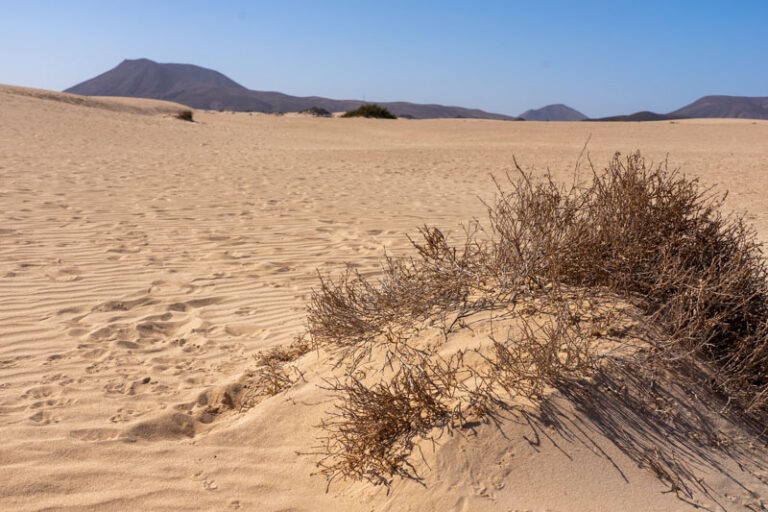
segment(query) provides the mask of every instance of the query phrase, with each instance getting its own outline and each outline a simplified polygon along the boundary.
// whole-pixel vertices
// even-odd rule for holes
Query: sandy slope
[[[168,115],[176,114],[183,110],[190,110],[187,106],[172,102],[150,99],[123,97],[88,97],[72,94],[0,84],[0,94],[14,96],[24,96],[40,100],[52,101],[85,107],[118,112],[124,112],[136,114],[155,115],[163,114]]]
[[[0,429],[0,510],[180,510],[686,510],[692,508],[614,445],[608,432],[562,404],[571,428],[541,432],[529,422],[508,420],[505,437],[485,426],[478,435],[451,437],[433,457],[425,488],[410,482],[397,484],[389,496],[364,484],[337,484],[325,494],[325,480],[315,475],[311,452],[317,424],[330,403],[317,386],[324,370],[317,354],[309,353],[296,362],[305,378],[292,388],[241,413],[223,393],[252,369],[257,351],[290,342],[302,330],[303,310],[316,268],[337,269],[346,260],[372,270],[383,246],[395,254],[406,249],[403,233],[425,222],[454,230],[461,221],[484,214],[477,196],[492,198],[491,173],[501,177],[515,155],[524,166],[551,167],[558,177],[567,175],[588,136],[591,159],[600,164],[615,150],[641,149],[650,157],[669,160],[708,184],[731,189],[728,206],[746,214],[768,241],[768,122],[697,120],[671,123],[513,123],[468,120],[388,121],[307,118],[195,112],[196,124],[178,121],[164,114],[155,102],[130,101],[131,109],[120,108],[121,100],[100,99],[89,105],[43,98],[35,91],[6,87],[0,90]],[[696,498],[711,509],[757,507],[768,498],[766,457],[760,450],[691,455],[711,487],[711,499]],[[745,436],[736,425],[721,425],[735,437]]]

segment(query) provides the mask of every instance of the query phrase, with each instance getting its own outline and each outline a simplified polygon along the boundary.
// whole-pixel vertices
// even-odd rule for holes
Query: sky
[[[512,115],[553,103],[564,103],[594,118],[643,110],[670,112],[708,94],[768,96],[768,0],[522,1],[281,0],[277,1],[112,0],[84,1],[0,0],[0,83],[56,90],[61,90],[113,68],[124,59],[147,58],[157,61],[194,64],[217,70],[250,89],[371,101],[406,101],[464,106]]]

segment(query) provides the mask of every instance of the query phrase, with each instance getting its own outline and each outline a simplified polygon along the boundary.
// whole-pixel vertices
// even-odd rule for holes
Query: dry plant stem
[[[337,476],[356,479],[366,479],[376,484],[389,485],[395,476],[419,480],[418,474],[408,460],[414,448],[415,437],[428,438],[430,430],[438,426],[452,426],[463,421],[462,407],[454,403],[460,388],[461,357],[447,361],[427,357],[404,361],[391,378],[368,384],[356,374],[328,383],[328,388],[339,396],[340,400],[321,426],[325,432],[320,450],[325,455],[318,463],[319,471],[331,481]]]
[[[497,384],[512,396],[521,395],[531,399],[541,398],[546,386],[555,386],[566,381],[582,379],[591,375],[597,368],[599,357],[593,349],[594,341],[585,336],[570,310],[562,305],[553,318],[548,319],[541,325],[520,316],[522,334],[516,336],[511,332],[507,334],[507,339],[501,342],[493,339],[494,352],[488,360],[490,370],[486,377],[489,381]]]

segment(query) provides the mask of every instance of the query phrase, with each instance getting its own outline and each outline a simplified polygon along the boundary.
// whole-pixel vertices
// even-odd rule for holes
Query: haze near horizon
[[[587,2],[576,6],[568,3],[482,2],[471,7],[455,2],[432,2],[415,6],[401,2],[388,3],[385,7],[342,2],[319,4],[305,2],[208,4],[203,2],[136,2],[117,6],[88,1],[72,5],[41,1],[6,5],[0,24],[0,39],[9,50],[0,55],[0,82],[60,91],[115,66],[124,59],[144,57],[160,62],[191,63],[220,71],[248,88],[293,94],[376,101],[402,101],[456,105],[512,115],[554,103],[563,103],[593,117],[647,110],[667,112],[707,94],[768,96],[768,69],[760,64],[768,47],[768,38],[761,24],[768,14],[768,3],[744,1],[724,6],[715,2],[650,2],[639,5]]]

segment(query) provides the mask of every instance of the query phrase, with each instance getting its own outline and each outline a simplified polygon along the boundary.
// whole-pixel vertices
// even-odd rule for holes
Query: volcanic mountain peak
[[[586,115],[564,104],[552,104],[538,109],[530,109],[521,114],[520,118],[529,121],[579,121],[587,119]]]
[[[70,88],[63,92],[85,95],[144,97],[160,99],[169,99],[167,96],[179,91],[203,87],[222,87],[245,91],[247,89],[219,72],[190,64],[160,64],[148,59],[125,60],[113,69]]]

